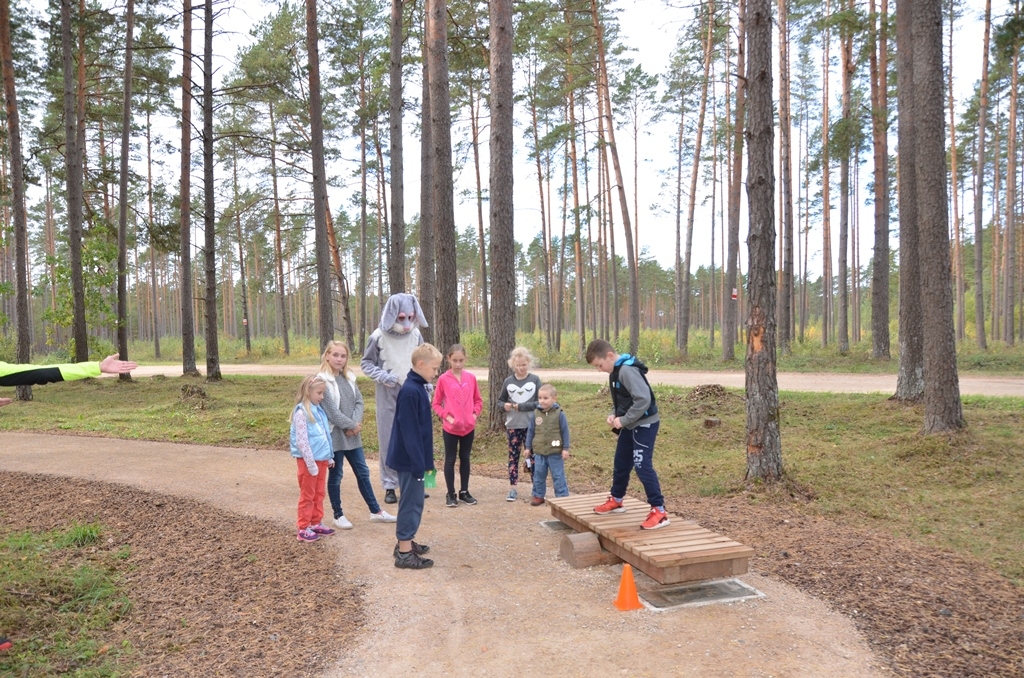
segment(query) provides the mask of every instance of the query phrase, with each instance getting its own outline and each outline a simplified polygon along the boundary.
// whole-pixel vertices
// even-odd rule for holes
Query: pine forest
[[[925,429],[957,428],[955,350],[958,343],[1013,345],[1024,336],[1024,238],[1021,234],[1019,63],[1024,26],[1020,0],[702,0],[696,3],[565,1],[347,0],[235,4],[219,0],[0,0],[3,118],[0,128],[0,357],[13,362],[55,352],[80,362],[102,345],[127,353],[129,343],[180,342],[185,373],[196,371],[197,342],[210,378],[219,374],[218,341],[273,341],[286,355],[295,341],[343,338],[359,353],[378,322],[382,301],[395,292],[416,293],[430,322],[424,336],[443,348],[468,334],[484,337],[499,368],[519,332],[581,360],[588,339],[608,337],[634,354],[645,333],[665,337],[663,361],[682,361],[697,342],[729,360],[774,377],[774,356],[799,343],[869,346],[873,358],[900,360],[898,398],[928,400],[927,375],[942,375]],[[643,66],[660,43],[632,27],[669,32],[657,72]]]

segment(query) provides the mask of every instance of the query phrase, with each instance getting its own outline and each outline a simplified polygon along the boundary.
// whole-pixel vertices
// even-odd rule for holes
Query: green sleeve
[[[65,382],[68,381],[94,377],[99,377],[101,373],[98,362],[82,362],[84,363],[61,364],[57,365]]]
[[[13,364],[0,362],[0,386],[38,385],[100,376],[99,362],[90,362],[71,364],[60,364],[44,366],[25,364]]]

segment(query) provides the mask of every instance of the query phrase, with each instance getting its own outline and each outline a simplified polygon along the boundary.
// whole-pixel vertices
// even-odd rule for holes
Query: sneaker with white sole
[[[506,501],[511,502],[515,502],[518,496],[517,489],[513,487],[509,491],[506,497]]]
[[[664,508],[652,507],[646,519],[641,524],[641,529],[648,530],[658,529],[670,525],[670,520],[667,513]]]
[[[343,515],[337,517],[333,519],[334,524],[340,529],[344,530],[348,530],[353,528],[353,524]]]
[[[317,541],[321,537],[316,533],[309,528],[299,529],[297,535],[297,540],[303,542],[313,542]]]
[[[603,515],[610,513],[622,513],[626,511],[622,501],[618,500],[611,496],[609,496],[607,500],[602,504],[593,508],[594,514]]]
[[[370,516],[370,522],[393,523],[397,522],[397,518],[383,510],[379,511],[381,512],[375,514],[371,513]]]
[[[333,535],[335,532],[335,530],[330,528],[322,524],[312,525],[308,528],[315,533],[322,536]]]

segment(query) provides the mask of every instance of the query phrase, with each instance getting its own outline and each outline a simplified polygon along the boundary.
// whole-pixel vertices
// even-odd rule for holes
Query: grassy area
[[[57,676],[100,677],[117,675],[125,669],[125,660],[131,661],[131,645],[106,643],[105,634],[130,608],[130,602],[118,585],[118,572],[128,554],[123,552],[109,553],[95,547],[102,537],[102,526],[74,524],[65,530],[39,533],[26,531],[6,535],[0,542],[0,569],[3,573],[4,585],[0,590],[0,629],[17,629],[19,637],[14,649],[0,654],[0,674],[12,676]]]
[[[848,524],[867,526],[979,558],[1020,585],[1024,583],[1024,470],[1018,457],[1024,438],[1019,422],[1022,399],[964,397],[964,409],[969,429],[953,437],[919,436],[923,415],[921,408],[896,405],[879,395],[786,393],[781,402],[784,465],[804,510]],[[0,430],[71,431],[116,437],[279,449],[287,455],[288,417],[298,379],[291,377],[231,377],[219,383],[154,377],[123,384],[110,378],[34,388],[36,400],[0,409]],[[663,421],[656,460],[666,496],[725,496],[743,491],[745,410],[740,392],[726,392],[698,399],[690,389],[658,388]],[[614,440],[603,424],[609,397],[593,385],[561,383],[558,397],[570,420],[574,456],[568,467],[570,485],[580,489],[608,486]],[[507,457],[504,435],[479,432],[474,450],[475,470],[502,477]],[[376,454],[372,384],[361,380],[367,407],[363,440],[369,453]],[[755,494],[756,501],[789,501],[789,495]],[[703,417],[712,415],[721,419],[721,427],[704,429]],[[199,386],[204,394],[184,395],[182,386]]]
[[[869,337],[852,344],[848,352],[840,354],[834,342],[824,347],[817,337],[806,339],[804,343],[794,342],[789,353],[778,357],[779,371],[866,373],[895,373],[898,367],[896,338],[892,337],[892,360],[878,360],[871,357],[872,345]],[[687,357],[681,357],[675,347],[674,330],[646,330],[641,332],[638,352],[649,365],[662,369],[679,369],[709,371],[742,369],[745,346],[737,343],[735,361],[723,362],[721,358],[721,337],[717,333],[712,347],[707,331],[691,331]],[[219,344],[222,363],[316,364],[319,358],[318,341],[302,337],[290,337],[290,354],[285,355],[281,341],[273,338],[260,338],[251,342],[251,351],[247,354],[242,339],[222,337]],[[979,351],[971,339],[958,344],[958,369],[962,372],[995,373],[1024,376],[1024,345],[1009,346],[994,341],[987,351]],[[563,333],[560,351],[548,350],[544,335],[536,333],[519,333],[517,342],[528,347],[538,360],[539,366],[550,368],[586,368],[578,352],[576,333]],[[157,361],[152,342],[132,342],[128,353],[132,359],[147,364],[158,362],[181,365],[181,340],[176,338],[161,339],[161,358]],[[489,344],[484,334],[477,332],[463,332],[462,341],[469,353],[469,364],[478,367],[487,366]],[[628,334],[624,332],[616,343],[618,350],[626,352],[629,346]],[[205,360],[204,345],[197,336],[197,361],[201,367]],[[68,356],[58,352],[43,358],[46,362],[68,361]],[[112,346],[96,347],[95,354],[114,352]]]

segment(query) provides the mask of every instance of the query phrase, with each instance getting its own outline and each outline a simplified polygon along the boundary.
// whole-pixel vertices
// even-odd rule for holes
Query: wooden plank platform
[[[591,531],[597,534],[602,547],[662,584],[671,584],[740,575],[748,572],[748,560],[754,553],[752,548],[701,527],[696,522],[671,515],[670,525],[656,530],[641,530],[640,525],[650,509],[646,503],[629,497],[624,499],[625,513],[595,514],[592,509],[607,498],[606,493],[547,499],[553,517],[580,532]]]

